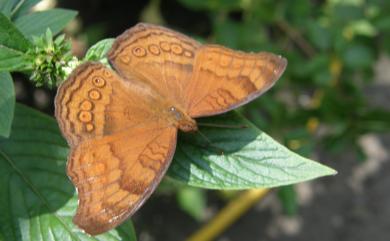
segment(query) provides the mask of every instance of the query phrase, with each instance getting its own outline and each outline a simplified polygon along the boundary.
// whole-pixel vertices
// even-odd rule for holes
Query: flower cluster
[[[48,29],[45,34],[39,37],[33,37],[33,47],[26,52],[26,56],[29,60],[30,66],[28,67],[31,71],[30,79],[34,82],[37,87],[46,85],[50,88],[56,86],[63,81],[78,64],[79,60],[71,54],[71,42],[65,40],[65,36],[61,35],[54,39],[51,31]]]

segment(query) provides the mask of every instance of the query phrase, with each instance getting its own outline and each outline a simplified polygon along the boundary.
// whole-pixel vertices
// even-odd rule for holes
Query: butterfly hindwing
[[[100,234],[117,226],[137,210],[155,189],[164,175],[172,159],[176,144],[176,128],[170,127],[161,128],[160,123],[154,122],[146,122],[141,125],[117,135],[105,137],[101,139],[88,141],[81,144],[73,150],[68,161],[68,174],[78,191],[79,197],[79,203],[74,222],[82,229],[92,235]]]

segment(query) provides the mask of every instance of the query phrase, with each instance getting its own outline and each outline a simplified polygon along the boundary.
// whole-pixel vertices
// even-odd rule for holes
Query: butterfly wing
[[[238,107],[250,101],[259,96],[271,87],[279,78],[284,71],[287,64],[286,59],[268,52],[252,53],[245,53],[214,45],[203,45],[197,52],[194,64],[193,75],[186,91],[186,95],[188,98],[186,109],[191,117],[209,116],[225,112]]]
[[[63,134],[71,146],[67,171],[70,178],[78,190],[79,204],[74,222],[89,234],[95,235],[106,231],[118,225],[139,208],[157,186],[167,169],[172,158],[176,144],[177,129],[161,117],[159,105],[160,101],[153,92],[145,87],[122,81],[116,73],[100,64],[92,63],[87,63],[78,67],[68,79],[60,87],[55,101],[56,105],[56,116]]]
[[[99,138],[122,131],[130,126],[142,123],[146,120],[155,120],[160,119],[156,108],[150,108],[155,106],[159,106],[160,101],[160,97],[146,86],[131,84],[122,80],[116,73],[99,63],[94,63],[88,62],[77,67],[66,81],[59,87],[55,101],[56,112],[55,114],[61,130],[71,147],[86,140]]]
[[[160,182],[168,167],[174,153],[176,142],[176,128],[169,127],[163,128],[157,124],[145,123],[119,135],[106,137],[99,140],[94,140],[82,143],[72,151],[68,164],[68,174],[78,191],[79,197],[79,205],[74,220],[77,225],[91,235],[99,234],[114,228],[135,212],[152,193]]]
[[[126,78],[135,78],[139,81],[143,81],[154,88],[159,93],[163,95],[166,99],[170,99],[173,104],[181,105],[186,99],[184,90],[190,81],[192,73],[194,57],[200,44],[194,40],[180,33],[161,27],[149,24],[140,23],[128,30],[116,39],[108,55],[110,62],[120,75]]]

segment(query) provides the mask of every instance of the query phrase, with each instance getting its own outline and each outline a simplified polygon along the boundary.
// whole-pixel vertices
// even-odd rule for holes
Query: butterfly
[[[59,87],[55,100],[55,114],[61,130],[70,147],[67,165],[67,173],[77,190],[79,200],[78,209],[72,221],[88,234],[95,235],[105,232],[117,226],[139,209],[157,187],[168,168],[175,152],[178,130],[189,132],[197,131],[198,127],[195,118],[216,115],[236,108],[258,97],[271,87],[280,77],[286,68],[287,62],[285,58],[268,52],[248,53],[233,50],[217,45],[202,44],[189,37],[166,28],[149,24],[140,23],[126,31],[116,39],[108,53],[108,59],[113,69],[96,62],[86,62],[77,67]]]

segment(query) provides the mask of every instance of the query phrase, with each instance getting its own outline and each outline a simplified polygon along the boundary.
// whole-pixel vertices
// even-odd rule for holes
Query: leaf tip
[[[338,174],[337,170],[334,169],[328,166],[321,163],[317,163],[319,164],[321,168],[321,172],[319,173],[320,175],[318,176],[334,176]]]

